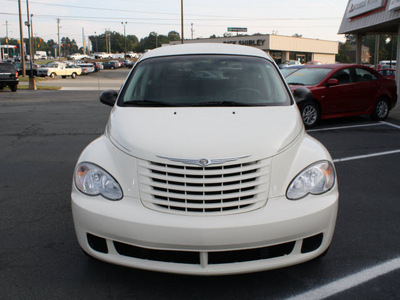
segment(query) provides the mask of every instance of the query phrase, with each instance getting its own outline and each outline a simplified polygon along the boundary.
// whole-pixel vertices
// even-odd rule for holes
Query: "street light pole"
[[[27,8],[27,20],[26,24],[28,27],[28,33],[30,52],[30,65],[29,84],[29,89],[32,90],[36,90],[36,84],[33,72],[33,60],[32,45],[32,41],[30,31],[31,22],[30,24],[29,5],[28,0],[26,0]]]
[[[33,31],[33,14],[29,15],[31,16],[30,22],[31,30],[31,38],[33,39],[32,46],[33,44],[32,48],[34,54],[35,51],[35,47],[36,41],[34,38]],[[33,56],[33,63],[35,59],[34,58]]]
[[[126,46],[126,28],[127,22],[121,22],[122,26],[123,24],[124,30],[124,56],[126,59],[126,49],[127,51]]]
[[[24,77],[26,76],[25,63],[25,54],[24,49],[23,30],[22,20],[21,9],[21,0],[18,0],[19,13],[20,31],[20,51],[22,66],[22,76]]]
[[[95,36],[96,50],[97,53],[98,51],[98,47],[97,40],[97,36],[96,32],[94,32]]]

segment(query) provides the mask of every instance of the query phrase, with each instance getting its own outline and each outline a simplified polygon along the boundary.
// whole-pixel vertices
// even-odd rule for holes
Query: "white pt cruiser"
[[[325,254],[333,237],[338,207],[338,188],[335,169],[330,155],[322,145],[306,133],[294,98],[272,59],[262,51],[252,47],[220,44],[190,44],[160,48],[146,53],[135,65],[120,92],[106,91],[100,97],[103,103],[113,106],[104,134],[87,146],[80,156],[75,170],[71,197],[73,217],[77,238],[82,249],[91,256],[110,263],[149,270],[198,275],[220,275],[261,271],[298,264]],[[298,101],[304,100],[311,95],[303,90],[296,95]]]

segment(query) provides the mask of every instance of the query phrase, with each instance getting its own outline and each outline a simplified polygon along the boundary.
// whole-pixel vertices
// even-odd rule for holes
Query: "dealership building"
[[[296,60],[305,63],[311,61],[317,61],[323,63],[335,63],[335,57],[338,52],[338,42],[315,39],[311,39],[299,37],[292,37],[270,34],[272,35],[264,35],[242,36],[217,38],[185,40],[185,43],[224,43],[251,46],[261,49],[270,55],[278,63],[284,62],[286,60]],[[180,40],[175,42],[171,42],[170,44],[181,44]]]
[[[376,34],[377,45],[379,45],[379,35],[386,34],[397,36],[397,50],[396,57],[392,58],[398,62],[400,61],[400,0],[349,0],[339,31],[339,34],[356,34],[357,57],[356,61],[360,64],[362,53],[362,36],[369,34]],[[400,87],[400,69],[397,67],[396,78],[397,86]],[[380,58],[376,57],[376,65]],[[398,88],[398,95],[400,92],[400,88]]]

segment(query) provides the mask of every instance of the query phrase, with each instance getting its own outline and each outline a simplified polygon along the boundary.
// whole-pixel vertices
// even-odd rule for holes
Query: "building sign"
[[[391,10],[395,10],[400,9],[400,0],[390,0],[389,11]]]
[[[228,32],[247,32],[247,28],[233,27],[228,27]]]
[[[250,46],[257,46],[259,47],[264,46],[265,42],[265,39],[257,39],[251,40],[252,39],[248,40],[237,40],[225,41],[222,43],[235,44]]]
[[[351,0],[349,3],[346,14],[346,17],[351,18],[370,12],[385,6],[386,0]]]

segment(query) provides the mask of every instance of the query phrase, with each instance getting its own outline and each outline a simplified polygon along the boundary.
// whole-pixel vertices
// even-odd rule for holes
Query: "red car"
[[[333,64],[331,65],[313,65],[302,68],[286,77],[286,81],[290,86],[292,92],[295,96],[296,101],[302,115],[303,121],[306,127],[312,127],[321,119],[353,116],[370,114],[375,120],[381,120],[386,119],[390,111],[397,103],[396,85],[395,81],[386,78],[370,68],[361,65],[347,64]],[[305,86],[312,94],[305,89]]]

